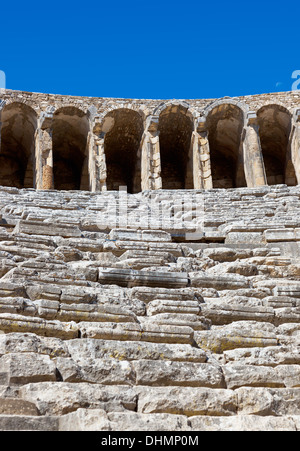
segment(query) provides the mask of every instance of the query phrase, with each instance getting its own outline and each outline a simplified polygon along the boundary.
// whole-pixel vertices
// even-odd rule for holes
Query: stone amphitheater
[[[85,431],[300,431],[300,92],[295,92],[205,100],[134,100],[76,97],[2,90],[0,94],[1,147],[0,160],[0,430]]]

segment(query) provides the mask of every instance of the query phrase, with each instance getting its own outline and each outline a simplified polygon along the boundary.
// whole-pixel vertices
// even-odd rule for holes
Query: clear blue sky
[[[85,96],[108,97],[170,99],[190,99],[245,95],[292,90],[292,72],[300,69],[299,32],[300,4],[294,0],[277,2],[265,0],[238,1],[162,0],[145,1],[141,0],[94,0],[79,2],[65,0],[45,2],[33,0],[26,2],[1,2],[0,11],[1,42],[0,67],[6,74],[7,88],[16,90]]]

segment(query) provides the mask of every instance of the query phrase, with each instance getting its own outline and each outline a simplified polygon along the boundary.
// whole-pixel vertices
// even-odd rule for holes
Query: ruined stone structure
[[[295,92],[209,100],[178,101],[103,99],[3,91],[0,95],[1,142],[0,147],[0,430],[102,430],[107,431],[300,430],[300,94]]]
[[[145,190],[168,189],[199,189],[253,187],[282,184],[295,187],[300,181],[299,142],[299,126],[300,109],[298,92],[252,96],[241,98],[226,98],[219,100],[172,101],[130,100],[84,98],[5,91],[1,98],[0,110],[1,130],[1,162],[0,185],[22,188],[101,191],[118,189],[126,185],[129,193],[137,193]]]

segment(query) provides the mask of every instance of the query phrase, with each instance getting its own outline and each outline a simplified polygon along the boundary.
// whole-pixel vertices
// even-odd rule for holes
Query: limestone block
[[[113,229],[109,234],[109,240],[118,240],[141,241],[146,242],[167,241],[171,241],[171,235],[165,231],[157,230],[158,231],[152,230],[142,230],[138,231],[127,229]]]
[[[283,324],[280,324],[277,328],[278,340],[281,345],[290,346],[298,346],[300,342],[300,324],[298,323],[287,323]]]
[[[176,325],[156,324],[152,322],[148,321],[143,323],[141,333],[142,331],[141,340],[146,341],[162,343],[171,343],[192,344],[194,340],[194,331],[191,327],[185,326],[179,325],[181,326]]]
[[[300,387],[300,365],[298,364],[290,364],[288,365],[279,365],[275,368],[276,372],[283,382],[285,386],[285,387],[289,388]]]
[[[286,366],[300,365],[300,356],[297,349],[291,349],[290,347],[282,346],[270,346],[265,348],[243,348],[225,351],[223,354],[226,362],[234,362],[246,365],[251,365],[268,366],[275,367],[278,365],[288,365]]]
[[[56,366],[57,376],[57,380],[60,380],[64,382],[81,382],[85,380],[83,376],[80,365],[75,362],[71,357],[60,357],[60,356],[53,359]]]
[[[291,297],[300,298],[300,284],[294,281],[291,281],[288,285],[286,284],[277,284],[273,291],[275,296],[287,296]]]
[[[126,342],[114,340],[88,339],[83,338],[66,341],[68,351],[74,360],[84,360],[89,358],[96,359],[107,359],[111,358],[130,361],[133,360],[167,360],[183,362],[206,362],[207,356],[205,352],[201,349],[190,345],[184,344],[152,343],[151,342],[131,341]],[[1,345],[0,346],[0,354],[1,352]],[[0,342],[1,343],[1,335]]]
[[[14,283],[3,280],[1,280],[0,283],[0,294],[1,298],[8,297],[26,297],[26,292],[24,287]]]
[[[68,237],[81,237],[81,232],[79,228],[75,226],[63,225],[34,221],[19,220],[14,230],[14,233],[23,233],[33,235],[57,236]]]
[[[152,251],[161,251],[170,253],[175,257],[179,257],[183,255],[186,247],[177,243],[167,242],[159,242],[153,243],[155,242],[150,242],[149,245],[149,250]]]
[[[186,301],[164,300],[152,300],[147,305],[147,315],[149,316],[156,315],[162,313],[176,313],[193,314],[197,315],[200,313],[200,309],[199,302],[191,300],[192,301]]]
[[[223,370],[227,388],[231,389],[235,389],[239,387],[283,387],[285,386],[282,378],[278,372],[274,368],[265,366],[260,366],[244,365],[237,362],[236,363],[230,364],[223,366]]]
[[[264,299],[264,303],[268,306],[275,308],[294,307],[299,306],[300,304],[300,299],[296,300],[298,299],[288,296],[269,296]]]
[[[20,315],[11,314],[7,313],[2,313],[4,314],[0,314],[0,330],[6,333],[15,332],[30,332],[35,333],[42,336],[62,338],[64,339],[77,338],[78,334],[78,329],[75,323],[64,323],[59,321],[53,320],[53,321],[35,317],[28,317]]]
[[[276,327],[269,323],[250,321],[236,321],[238,322],[223,326],[212,326],[212,329],[208,331],[199,331],[195,332],[194,337],[196,342],[202,349],[207,350],[217,353],[221,353],[227,350],[238,348],[277,346]]]
[[[186,416],[181,415],[159,414],[141,414],[134,412],[125,413],[119,412],[106,413],[103,409],[87,409],[81,408],[73,412],[62,416],[59,420],[59,431],[132,431],[134,427],[134,431],[185,431],[190,430]]]
[[[60,246],[55,249],[54,253],[54,257],[58,260],[60,260],[64,262],[78,261],[83,259],[84,255],[82,252],[76,249],[66,246]]]
[[[131,365],[128,361],[113,359],[115,358],[105,359],[93,359],[92,363],[89,358],[85,360],[81,360],[76,363],[73,359],[60,357],[55,359],[56,366],[64,382],[86,382],[98,384],[115,385],[133,385],[136,379],[135,374]]]
[[[58,422],[59,418],[55,416],[50,416],[44,417],[36,416],[10,415],[0,415],[0,431],[37,431],[48,432],[58,431]]]
[[[202,296],[199,291],[195,288],[182,288],[174,289],[170,288],[154,287],[133,287],[130,293],[131,299],[136,299],[141,300],[146,303],[148,303],[151,301],[157,301],[161,300],[174,301],[184,302],[194,300],[198,302],[204,302]]]
[[[247,277],[258,275],[258,269],[257,265],[252,264],[247,262],[247,263],[238,262],[234,262],[232,263],[221,263],[218,265],[208,270],[209,273],[215,273],[222,274],[220,273],[238,274]]]
[[[234,391],[227,389],[217,389],[197,387],[147,387],[147,390],[139,389],[139,395],[138,412],[149,414],[160,413],[166,413],[178,415],[185,415],[189,417],[197,415],[220,416],[229,416],[237,414],[237,399]]]
[[[136,390],[128,386],[107,386],[82,382],[83,383],[55,382],[39,382],[35,383],[30,383],[20,387],[19,394],[20,399],[35,403],[41,415],[62,415],[70,412],[75,411],[79,408],[84,408],[88,405],[92,409],[104,409],[106,412],[111,411],[115,412],[130,411],[135,411],[137,407],[137,395]]]
[[[69,352],[67,346],[67,342],[58,338],[50,337],[42,337],[37,335],[33,333],[9,333],[5,334],[0,334],[0,356],[5,354],[14,353],[36,353],[45,355],[49,355],[51,358],[56,356],[67,357],[69,356]]]
[[[296,237],[294,229],[282,228],[284,229],[278,229],[272,230],[274,229],[266,230],[264,233],[265,238],[267,242],[296,241]]]
[[[136,250],[147,251],[149,248],[149,244],[141,241],[134,241],[119,240],[115,241],[105,241],[103,244],[103,251],[105,252],[109,252],[109,251],[113,252],[113,254],[117,255],[121,255],[128,250]]]
[[[142,233],[142,240],[146,242],[170,242],[172,241],[171,234],[165,231],[161,230],[143,230]]]
[[[136,383],[139,385],[164,386],[187,386],[200,387],[221,388],[225,387],[223,374],[221,368],[208,363],[197,363],[185,362],[184,366],[180,362],[164,361],[157,361],[142,360],[138,361],[134,361],[132,365],[136,375]]]
[[[204,240],[210,242],[224,242],[224,241],[226,238],[226,233],[222,231],[205,231],[204,234]]]
[[[103,409],[94,409],[80,408],[75,411],[61,416],[59,419],[59,431],[99,431],[108,431],[112,430],[107,414]],[[125,417],[126,419],[127,413]]]
[[[78,323],[78,327],[80,331],[81,337],[86,338],[91,338],[107,340],[130,340],[137,341],[141,340],[142,334],[142,330],[140,325],[136,323],[119,323],[103,322],[99,323],[91,322],[83,322]]]
[[[259,232],[248,232],[244,231],[246,232],[229,232],[226,237],[225,240],[225,244],[261,244],[265,243],[265,239],[263,233]]]
[[[238,414],[270,416],[296,415],[300,415],[300,390],[296,388],[276,388],[246,387],[242,387],[235,390],[237,396],[238,410]]]
[[[156,271],[143,271],[123,269],[106,269],[100,268],[99,271],[98,281],[102,284],[114,284],[131,287],[136,286],[148,286],[177,288],[188,286],[188,278],[186,273],[171,273]]]
[[[39,414],[38,410],[35,404],[33,403],[16,398],[0,398],[0,416],[5,415],[9,415],[32,416],[38,416]]]
[[[214,288],[218,290],[231,290],[243,288],[250,288],[250,282],[246,277],[237,275],[224,275],[220,276],[198,273],[190,273],[191,282],[191,286],[195,287]]]
[[[112,229],[109,234],[108,237],[109,239],[114,241],[119,240],[140,241],[142,241],[142,231],[138,231],[129,229]]]
[[[89,238],[84,236],[82,236],[79,238],[61,238],[61,243],[66,246],[70,248],[76,249],[84,253],[86,252],[90,252],[91,254],[95,253],[102,252],[103,248],[103,244],[105,240],[106,235],[102,235],[103,234],[97,234],[97,239],[93,238]]]
[[[36,300],[34,303],[37,308],[38,314],[39,317],[49,319],[54,319],[57,315],[58,309],[59,311],[60,303],[56,301],[45,299],[47,300],[41,299]]]
[[[60,301],[65,304],[77,304],[75,303],[82,304],[93,304],[97,303],[98,293],[94,286],[92,290],[88,287],[76,286],[72,286],[71,288],[66,286],[61,288]]]
[[[55,365],[51,360],[49,356],[36,354],[37,353],[11,353],[0,357],[0,378],[9,385],[18,384],[26,384],[31,382],[52,381],[56,381],[56,369]]]
[[[219,417],[195,416],[190,418],[191,429],[195,431],[213,431],[217,432],[236,431],[261,431],[263,432],[268,431],[272,432],[277,431],[297,431],[296,418],[292,416],[285,416],[281,417],[252,415],[239,415],[234,417]]]
[[[209,329],[211,325],[211,320],[204,317],[195,314],[173,313],[160,313],[151,317],[151,322],[158,324],[164,325],[183,326],[187,326],[195,330],[205,330]]]
[[[38,299],[48,300],[53,301],[59,301],[62,290],[60,287],[53,286],[49,285],[41,285],[32,283],[28,283],[24,288],[26,291],[26,293],[31,300],[34,301]]]
[[[275,310],[275,321],[278,326],[278,324],[291,323],[300,323],[300,307],[290,308],[291,307],[286,307],[284,308],[279,308]]]
[[[121,413],[123,412],[112,412],[107,415],[109,419],[109,426],[111,431],[132,431],[134,428],[134,431],[189,431],[190,427],[188,423],[188,419],[185,415],[163,414],[142,414],[135,412]]]
[[[275,313],[273,307],[266,307],[256,304],[256,306],[249,302],[249,306],[246,304],[242,305],[238,302],[233,302],[227,303],[223,301],[219,301],[215,302],[209,302],[201,306],[201,314],[210,320],[215,325],[221,325],[233,323],[235,321],[243,321],[250,320],[257,321],[268,322],[275,323]]]
[[[243,249],[235,249],[223,247],[219,247],[221,248],[208,248],[203,250],[203,256],[211,259],[218,262],[222,262],[226,261],[227,262],[234,261],[237,259],[249,258],[251,257],[253,253],[251,250]]]
[[[56,316],[59,320],[64,321],[73,321],[77,322],[81,321],[100,322],[117,322],[115,323],[124,322],[137,322],[136,315],[130,311],[117,307],[108,305],[86,304],[67,304],[61,303],[59,311]]]
[[[34,303],[29,300],[25,298],[17,297],[7,297],[3,298],[0,298],[0,312],[7,313],[13,313],[25,315],[35,315],[37,309]]]

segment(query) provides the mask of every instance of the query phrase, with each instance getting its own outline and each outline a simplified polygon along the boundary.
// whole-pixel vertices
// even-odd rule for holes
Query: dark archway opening
[[[260,109],[257,114],[259,126],[259,131],[261,146],[268,185],[285,184],[293,186],[297,184],[296,176],[293,164],[291,160],[289,139],[291,131],[291,115],[285,108],[279,105],[268,105]]]
[[[35,111],[30,107],[25,104],[19,103],[12,103],[4,107],[1,118],[2,119],[1,136],[0,161],[0,185],[21,188],[33,188],[35,184],[34,152],[35,146],[35,135],[37,124],[37,117]]]
[[[159,118],[159,126],[158,124],[160,147],[161,167],[162,189],[193,189],[193,175],[192,170],[189,166],[189,162],[191,149],[191,138],[193,131],[193,123],[191,118],[187,114],[187,110],[181,106],[171,105],[163,110]]]
[[[110,130],[105,134],[104,149],[106,162],[107,176],[106,182],[107,186],[107,190],[118,190],[122,187],[127,187],[127,192],[132,193],[137,193],[141,191],[141,169],[140,146],[141,140],[143,133],[143,120],[139,113],[133,110],[125,109],[117,109],[107,114],[104,120],[104,130],[106,127]]]
[[[211,166],[213,185],[214,188],[234,188],[246,186],[241,141],[242,143],[242,134],[244,123],[244,118],[243,111],[238,107],[232,104],[222,104],[211,110],[207,117],[208,134],[210,149]]]
[[[66,107],[59,110],[54,114],[53,121],[53,162],[54,188],[60,190],[89,190],[89,182],[88,171],[86,170],[87,164],[87,139],[89,128],[88,120],[85,114],[79,109],[71,107]]]

